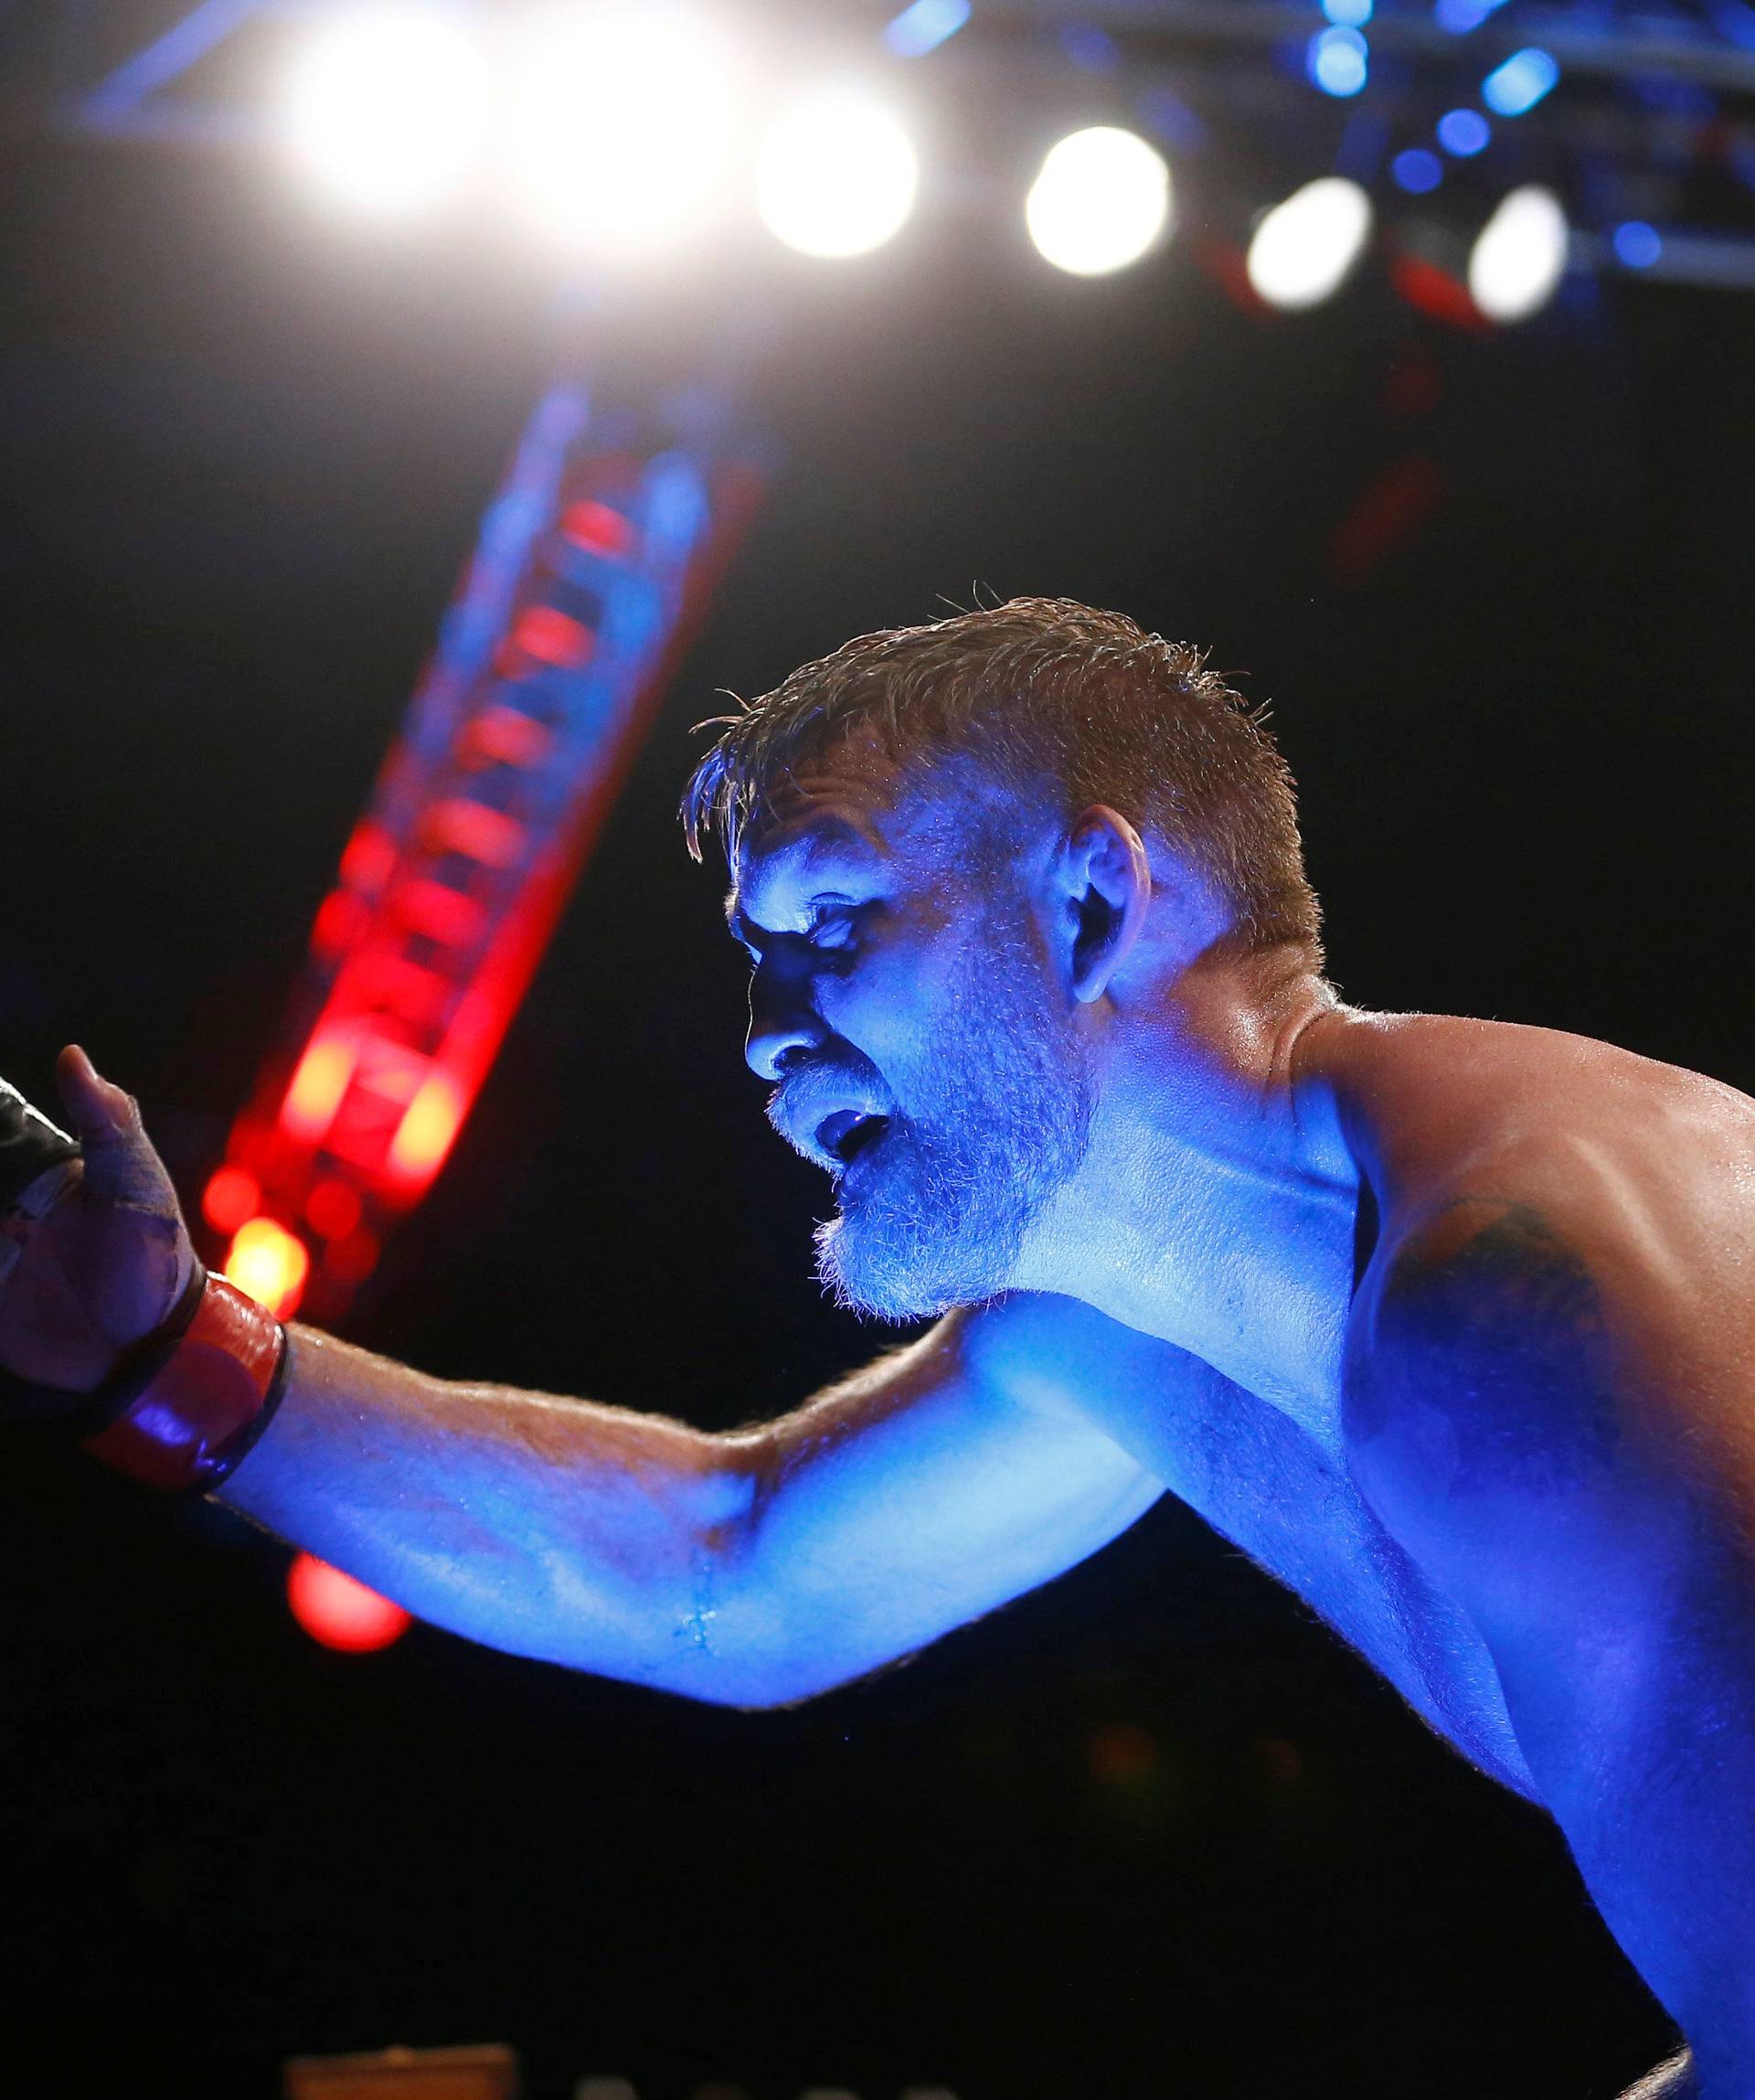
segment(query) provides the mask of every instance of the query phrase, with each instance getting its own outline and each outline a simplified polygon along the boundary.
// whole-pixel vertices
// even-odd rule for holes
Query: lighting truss
[[[1558,85],[1539,108],[1505,120],[1482,167],[1511,152],[1502,187],[1528,176],[1532,156],[1543,179],[1583,199],[1574,265],[1648,269],[1653,275],[1728,286],[1755,284],[1755,0],[1604,0],[1586,7],[1524,0],[931,0],[923,30],[921,7],[846,0],[810,10],[810,46],[896,71],[931,68],[936,94],[987,110],[1002,103],[1032,125],[1041,111],[1101,101],[1112,122],[1131,123],[1186,162],[1207,141],[1223,149],[1225,189],[1256,186],[1260,194],[1210,199],[1239,224],[1299,182],[1330,172],[1373,181],[1385,164],[1362,165],[1358,128],[1343,152],[1334,135],[1337,116],[1358,117],[1397,148],[1431,147],[1433,121],[1453,103],[1471,104],[1493,69],[1532,47],[1558,68]],[[180,13],[141,0],[96,10],[62,0],[67,58],[49,93],[0,83],[16,120],[48,119],[86,137],[262,147],[273,125],[260,86],[273,74],[271,44],[326,11],[324,0],[210,0]],[[1337,106],[1313,89],[1301,56],[1327,22],[1361,25],[1328,32],[1369,42],[1369,82]],[[750,8],[744,24],[769,57],[782,62],[790,39],[784,10]],[[1614,236],[1622,221],[1649,219],[1663,234],[1653,262],[1630,263]],[[46,0],[18,0],[0,40],[0,76],[22,42],[18,25],[58,12]],[[1726,167],[1738,181],[1707,188],[1711,223],[1699,223],[1700,197],[1682,197],[1682,175]],[[515,31],[516,11],[459,1],[452,13]],[[958,168],[953,187],[972,202],[993,194],[989,172]],[[1275,142],[1273,171],[1249,168],[1265,140]]]
[[[704,607],[755,496],[756,472],[747,456],[696,442],[607,442],[582,389],[561,384],[539,402],[491,507],[407,717],[315,919],[303,986],[203,1199],[207,1222],[229,1239],[227,1273],[285,1313],[300,1301],[332,1317],[374,1265],[386,1229],[429,1189],[478,1092],[680,651]]]

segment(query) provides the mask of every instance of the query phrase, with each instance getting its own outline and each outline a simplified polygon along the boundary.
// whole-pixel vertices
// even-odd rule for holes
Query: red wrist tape
[[[158,1347],[148,1342],[146,1362],[98,1394],[104,1424],[80,1439],[82,1447],[107,1466],[162,1492],[207,1493],[230,1475],[261,1434],[278,1404],[287,1356],[286,1332],[275,1317],[221,1276],[208,1276],[200,1284],[192,1316],[174,1315]]]

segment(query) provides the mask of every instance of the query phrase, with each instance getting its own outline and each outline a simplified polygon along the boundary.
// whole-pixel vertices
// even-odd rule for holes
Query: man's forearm
[[[749,1703],[748,1667],[727,1593],[754,1492],[756,1438],[718,1438],[662,1418],[508,1389],[434,1380],[309,1328],[294,1327],[285,1397],[269,1430],[220,1493],[223,1501],[437,1624],[495,1647],[718,1702]]]

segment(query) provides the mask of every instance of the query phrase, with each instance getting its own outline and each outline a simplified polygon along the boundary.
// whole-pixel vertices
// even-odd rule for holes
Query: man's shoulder
[[[1601,1348],[1670,1348],[1691,1327],[1707,1348],[1718,1348],[1755,1314],[1755,1102],[1716,1082],[1586,1039],[1541,1029],[1432,1017],[1367,1018],[1347,1050],[1344,1082],[1359,1155],[1379,1210],[1379,1230],[1354,1312],[1353,1364],[1390,1357],[1447,1364],[1452,1377],[1475,1377],[1486,1360],[1531,1362],[1561,1348],[1578,1361]]]
[[[1755,1206],[1755,1101],[1716,1080],[1597,1040],[1558,1030],[1444,1016],[1348,1014],[1324,1058],[1346,1130],[1378,1209],[1384,1244],[1417,1244],[1435,1259],[1472,1241],[1484,1210],[1537,1211],[1578,1232],[1611,1225],[1633,1210],[1674,1210],[1679,1219],[1735,1201]]]

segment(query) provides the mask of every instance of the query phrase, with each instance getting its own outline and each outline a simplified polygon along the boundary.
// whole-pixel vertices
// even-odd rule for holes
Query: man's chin
[[[883,1234],[872,1232],[844,1214],[816,1228],[817,1279],[840,1307],[865,1316],[899,1325],[938,1317],[959,1306],[984,1302],[1005,1288],[1004,1281],[977,1272],[974,1264],[955,1263],[948,1247],[899,1246]]]

